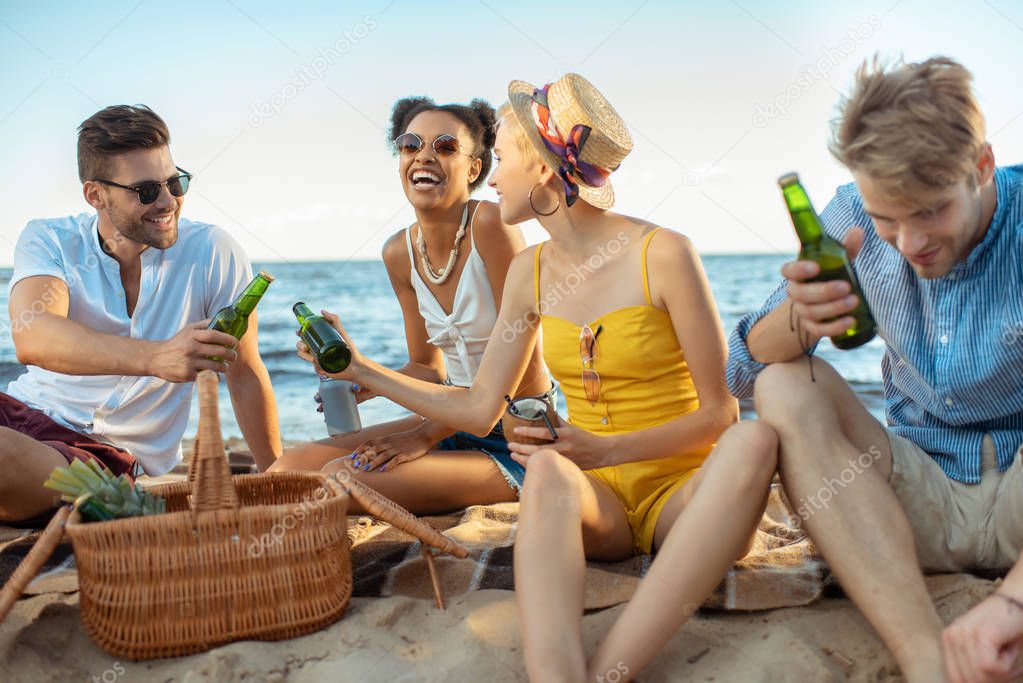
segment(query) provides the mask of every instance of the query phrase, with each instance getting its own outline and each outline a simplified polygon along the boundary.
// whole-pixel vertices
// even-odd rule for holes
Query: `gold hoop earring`
[[[533,191],[541,185],[538,183],[529,190],[528,198],[531,209],[539,216],[549,216],[557,212],[561,205],[560,198],[554,208],[549,212],[545,213],[537,210],[533,202]]]

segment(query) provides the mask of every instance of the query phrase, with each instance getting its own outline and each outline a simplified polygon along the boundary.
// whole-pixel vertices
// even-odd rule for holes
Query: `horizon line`
[[[251,259],[251,264],[301,264],[351,262],[367,263],[372,262],[382,263],[382,258],[357,257],[357,258],[321,259],[306,258],[286,259],[281,258],[273,259]],[[775,251],[763,250],[765,251],[729,252],[711,251],[698,253],[701,257],[708,256],[718,257],[723,256],[733,256],[737,257],[750,256],[783,256],[788,255]],[[13,269],[13,264],[0,263],[0,269],[7,270]]]

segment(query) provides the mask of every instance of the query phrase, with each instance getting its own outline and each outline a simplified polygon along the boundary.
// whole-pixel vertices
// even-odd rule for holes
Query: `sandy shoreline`
[[[124,680],[167,681],[293,681],[297,683],[325,681],[516,681],[525,680],[513,592],[487,589],[452,600],[447,611],[437,611],[430,601],[407,598],[354,598],[346,616],[336,625],[312,635],[283,642],[239,642],[191,657],[135,663],[116,660],[93,644],[80,626],[77,594],[49,593],[21,600],[0,631],[0,681]],[[846,599],[827,598],[809,607],[781,609],[762,613],[700,613],[673,638],[639,681],[760,681],[804,683],[810,681],[900,681],[896,668],[872,630]],[[963,612],[992,591],[994,583],[962,574],[928,578],[933,598],[946,622]],[[585,645],[591,652],[624,605],[586,615],[583,625]]]

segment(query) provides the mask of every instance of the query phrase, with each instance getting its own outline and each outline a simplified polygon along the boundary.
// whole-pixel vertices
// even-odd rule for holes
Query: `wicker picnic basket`
[[[167,500],[167,514],[83,524],[75,510],[65,526],[73,544],[79,576],[81,613],[85,629],[98,644],[113,655],[134,660],[178,656],[204,651],[239,639],[280,640],[314,632],[340,619],[348,605],[352,589],[350,546],[346,531],[347,492],[334,481],[316,473],[278,472],[230,477],[217,411],[217,375],[208,371],[199,375],[200,426],[187,480],[150,488]]]

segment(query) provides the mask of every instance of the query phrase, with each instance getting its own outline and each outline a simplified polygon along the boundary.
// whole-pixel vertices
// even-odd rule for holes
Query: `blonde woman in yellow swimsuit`
[[[362,356],[354,346],[351,366],[338,377],[357,382],[427,417],[483,436],[504,414],[505,398],[524,372],[541,324],[545,360],[566,395],[569,419],[549,448],[515,443],[515,436],[544,436],[546,429],[517,428],[508,444],[526,469],[515,550],[515,582],[527,668],[532,680],[627,680],[643,668],[749,547],[776,467],[774,435],[754,422],[736,424],[738,409],[723,380],[727,346],[698,255],[685,236],[608,210],[615,200],[608,177],[632,148],[625,124],[603,96],[586,79],[572,73],[541,89],[516,81],[509,86],[509,102],[501,111],[495,151],[500,163],[489,183],[498,191],[502,219],[511,225],[536,217],[552,239],[517,255],[509,269],[499,317],[471,388],[438,387],[389,370]],[[593,655],[585,656],[581,633],[586,559],[613,561],[652,551],[658,554],[629,605]],[[312,363],[308,350],[299,342],[299,355]]]

